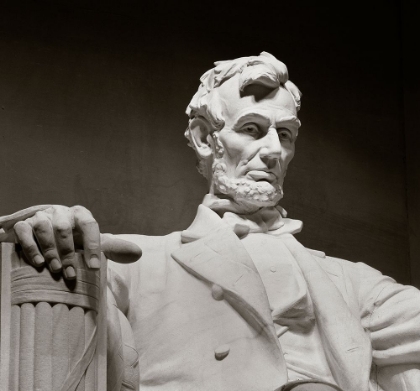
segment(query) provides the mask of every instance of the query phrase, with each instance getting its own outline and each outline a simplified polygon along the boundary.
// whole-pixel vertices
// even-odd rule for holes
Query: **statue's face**
[[[281,88],[270,91],[260,86],[249,86],[241,97],[237,83],[237,78],[233,78],[219,87],[219,93],[222,104],[225,126],[218,134],[219,140],[223,147],[224,151],[222,158],[216,158],[213,165],[213,180],[215,192],[226,194],[232,198],[239,204],[243,204],[249,208],[276,205],[282,197],[282,187],[287,168],[294,155],[295,145],[299,124],[294,101],[287,89]]]

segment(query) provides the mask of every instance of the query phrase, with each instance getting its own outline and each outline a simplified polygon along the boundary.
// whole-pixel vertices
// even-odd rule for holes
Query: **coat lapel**
[[[251,259],[240,241],[230,227],[223,226],[214,232],[193,242],[183,245],[172,253],[174,260],[190,273],[211,285],[213,291],[223,291],[223,296],[242,317],[259,333],[269,340],[273,348],[273,354],[285,365],[279,342],[276,336],[266,292],[261,279]]]
[[[306,249],[291,235],[285,235],[282,240],[296,260],[306,280],[311,298],[313,302],[316,319],[321,335],[328,362],[334,377],[340,387],[347,391],[366,391],[369,387],[369,375],[372,357],[370,341],[363,328],[360,321],[351,311],[340,292],[320,265]]]

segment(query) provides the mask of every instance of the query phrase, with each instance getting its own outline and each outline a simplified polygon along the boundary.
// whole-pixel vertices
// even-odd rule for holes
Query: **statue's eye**
[[[292,134],[290,130],[286,128],[278,128],[277,131],[279,138],[282,141],[292,141],[293,139],[293,138]]]
[[[241,129],[241,132],[248,134],[254,137],[258,137],[260,133],[259,127],[255,124],[251,123],[247,123],[249,124],[245,124]]]

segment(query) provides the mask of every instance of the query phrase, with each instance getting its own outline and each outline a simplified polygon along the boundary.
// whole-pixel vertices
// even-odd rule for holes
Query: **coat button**
[[[223,290],[219,285],[215,284],[213,284],[211,289],[212,293],[212,297],[216,300],[218,301],[223,300],[224,296]]]
[[[230,349],[229,345],[222,345],[215,349],[215,356],[216,360],[220,361],[227,357],[230,351]]]

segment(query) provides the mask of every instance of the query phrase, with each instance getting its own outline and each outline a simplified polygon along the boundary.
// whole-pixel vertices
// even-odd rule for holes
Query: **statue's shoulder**
[[[362,262],[356,262],[349,260],[328,255],[325,252],[308,248],[305,249],[310,253],[326,271],[340,271],[344,273],[366,273],[370,274],[381,275],[382,273],[376,269]]]
[[[318,263],[329,276],[332,281],[344,292],[363,292],[368,291],[378,284],[387,283],[385,284],[395,283],[395,280],[383,274],[378,270],[362,262],[356,262],[336,257],[326,255],[321,252],[307,249],[314,254],[312,254]]]

